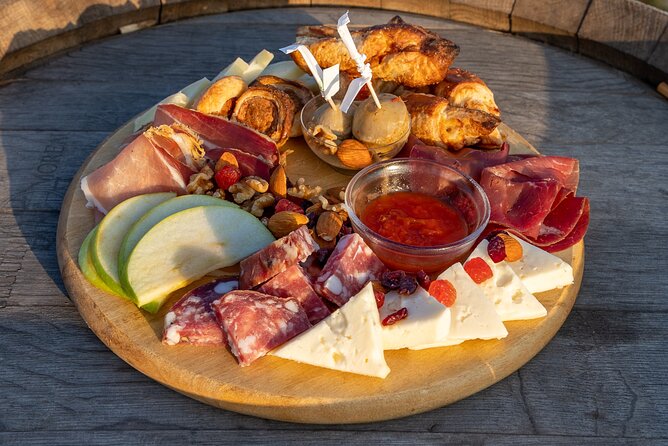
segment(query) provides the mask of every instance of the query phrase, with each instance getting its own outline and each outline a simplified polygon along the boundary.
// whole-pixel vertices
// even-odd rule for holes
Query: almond
[[[343,165],[352,169],[361,169],[373,163],[372,156],[365,145],[358,141],[353,139],[347,139],[340,144],[336,155]]]
[[[274,171],[271,175],[269,182],[269,190],[275,197],[280,198],[285,198],[287,194],[287,177],[283,165],[279,165]]]
[[[326,211],[319,216],[316,225],[316,234],[325,241],[330,241],[335,240],[341,229],[343,221],[337,213],[330,211]]]
[[[506,256],[505,260],[509,262],[514,262],[521,259],[523,255],[523,250],[521,244],[514,238],[508,234],[503,233],[496,235],[503,240],[505,251]]]
[[[239,167],[238,162],[234,154],[228,152],[224,152],[217,161],[215,165],[214,171],[217,173],[223,167],[227,165],[232,165],[237,168]]]
[[[278,239],[287,235],[291,232],[308,223],[308,217],[305,215],[300,213],[289,211],[283,211],[277,213],[270,217],[267,223],[267,227],[272,234]]]

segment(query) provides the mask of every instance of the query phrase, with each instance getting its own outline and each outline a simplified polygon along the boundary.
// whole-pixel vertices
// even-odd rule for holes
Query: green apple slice
[[[173,198],[161,203],[150,210],[137,221],[127,232],[122,242],[119,253],[118,262],[119,265],[126,263],[129,254],[139,241],[151,228],[164,219],[169,216],[176,213],[193,207],[210,205],[215,206],[226,206],[238,208],[238,205],[229,201],[206,195],[186,195]]]
[[[149,210],[155,206],[177,195],[172,192],[139,195],[128,199],[115,206],[103,219],[98,226],[97,232],[90,243],[91,257],[100,278],[117,294],[122,295],[126,294],[120,284],[118,272],[118,255],[122,241],[129,228]]]
[[[91,230],[84,240],[78,254],[78,261],[79,267],[86,279],[97,288],[111,294],[116,294],[112,289],[105,284],[97,273],[90,255],[90,242],[95,236],[97,230],[97,226]]]
[[[184,210],[169,216],[151,228],[139,241],[128,257],[127,262],[120,266],[120,277],[123,287],[139,307],[151,312],[157,311],[167,298],[168,294],[187,285],[214,270],[233,265],[274,241],[273,237],[264,225],[254,216],[240,209],[223,206],[201,206]]]

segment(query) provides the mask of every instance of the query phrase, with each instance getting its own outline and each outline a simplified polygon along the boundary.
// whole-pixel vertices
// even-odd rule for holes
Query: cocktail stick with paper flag
[[[364,63],[366,59],[366,55],[359,53],[347,25],[350,21],[348,11],[338,19],[337,30],[345,46],[356,65],[361,77],[354,79],[350,84],[344,98],[341,103],[341,111],[346,112],[358,94],[366,83],[377,107],[381,109],[381,104],[373,87],[371,82],[372,72],[370,65]]]
[[[340,90],[339,69],[339,64],[323,69],[319,65],[311,52],[306,46],[298,44],[292,44],[279,50],[286,54],[289,54],[295,51],[299,51],[306,63],[320,90],[323,97],[330,105],[334,110],[338,109],[332,98]]]

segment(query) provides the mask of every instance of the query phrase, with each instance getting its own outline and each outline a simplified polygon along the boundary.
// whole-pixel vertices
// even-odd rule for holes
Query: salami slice
[[[307,315],[295,299],[270,296],[259,292],[246,290],[236,290],[228,293],[221,298],[212,303],[217,318],[223,330],[229,347],[241,366],[247,366],[274,348],[282,344],[310,327]]]
[[[224,345],[223,333],[216,319],[211,303],[229,291],[238,288],[238,281],[234,278],[226,278],[210,282],[188,292],[177,302],[165,316],[165,325],[162,342],[168,345],[175,345],[181,343],[201,345],[207,344],[212,345]]]
[[[339,306],[344,305],[351,297],[355,295],[371,280],[379,280],[386,267],[365,243],[358,234],[353,233],[342,237],[333,251],[314,285],[315,292]]]
[[[240,262],[240,289],[250,289],[267,281],[282,272],[304,260],[319,247],[310,234],[306,226],[302,226],[288,235],[275,241],[261,250]]]
[[[309,279],[299,265],[294,265],[268,281],[259,288],[261,292],[278,297],[285,298],[293,298],[298,301],[306,313],[311,323],[315,324],[329,315],[330,311],[314,290]]]

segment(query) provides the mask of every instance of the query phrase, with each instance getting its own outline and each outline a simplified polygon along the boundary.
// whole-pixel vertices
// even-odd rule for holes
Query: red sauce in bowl
[[[413,246],[434,246],[447,244],[460,240],[469,234],[467,223],[459,211],[447,203],[427,194],[412,192],[395,192],[373,199],[362,212],[360,218],[365,225],[375,232],[395,242]]]

